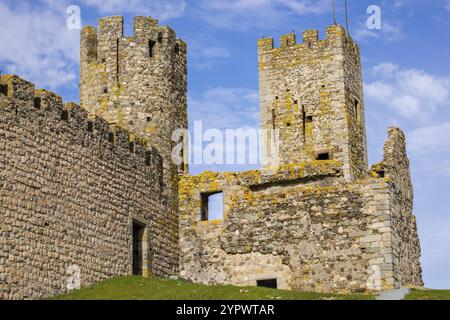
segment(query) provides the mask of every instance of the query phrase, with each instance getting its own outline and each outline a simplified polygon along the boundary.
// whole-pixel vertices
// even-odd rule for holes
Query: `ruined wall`
[[[388,133],[388,138],[384,147],[384,158],[382,165],[386,178],[391,182],[390,197],[390,203],[392,222],[392,237],[394,276],[397,284],[410,284],[416,286],[422,286],[423,282],[421,276],[421,267],[420,263],[421,249],[417,230],[416,219],[413,213],[413,188],[411,180],[409,165],[409,161],[406,150],[406,145],[405,136],[401,129],[397,128],[389,128]]]
[[[280,37],[280,48],[274,48],[273,38],[260,39],[258,43],[261,128],[268,130],[279,130],[280,147],[278,151],[279,161],[284,164],[313,160],[321,153],[329,153],[332,159],[340,160],[343,164],[345,179],[350,180],[364,178],[367,171],[367,159],[361,69],[359,48],[340,26],[336,25],[327,28],[325,40],[319,40],[318,30],[308,30],[303,33],[303,43],[297,43],[293,33]],[[276,154],[269,144],[269,155]]]
[[[139,142],[132,142],[129,134],[123,130],[111,131],[107,123],[99,118],[89,120],[85,110],[73,104],[63,105],[60,97],[43,90],[35,91],[32,84],[13,76],[2,76],[0,82],[8,96],[0,94],[0,299],[38,298],[66,292],[67,271],[69,266],[78,265],[81,272],[81,284],[85,286],[104,279],[131,273],[132,219],[146,224],[145,235],[148,244],[143,256],[143,273],[151,272],[156,275],[163,276],[178,273],[178,216],[172,213],[162,189],[162,158],[158,153]]]
[[[182,178],[180,189],[180,261],[181,275],[197,282],[213,284],[222,283],[241,285],[255,285],[257,280],[276,278],[280,288],[306,291],[347,292],[387,289],[395,286],[391,236],[390,191],[388,182],[383,178],[374,178],[346,184],[342,170],[342,164],[338,161],[314,162],[283,166],[276,174],[253,171],[241,173],[207,173]],[[224,220],[201,221],[201,194],[224,191]]]

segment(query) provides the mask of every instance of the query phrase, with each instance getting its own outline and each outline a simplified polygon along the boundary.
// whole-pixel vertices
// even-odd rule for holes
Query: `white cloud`
[[[188,53],[193,67],[197,69],[213,69],[214,67],[230,57],[232,55],[228,49],[220,47],[205,47],[194,43],[189,46],[190,49]]]
[[[179,17],[183,15],[186,7],[186,1],[182,0],[154,0],[150,1],[144,0],[83,0],[83,3],[89,6],[96,8],[100,14],[115,14],[132,13],[142,15],[150,15],[161,20],[166,20]]]
[[[0,62],[3,67],[2,73],[15,73],[35,83],[39,86],[52,89],[69,84],[75,86],[78,81],[79,45],[79,30],[67,30],[65,11],[54,11],[42,4],[38,7],[33,7],[29,5],[21,4],[14,7],[10,4],[0,3],[0,21],[2,21],[2,38],[0,42]]]
[[[436,112],[438,108],[445,107],[450,107],[450,78],[435,76],[420,70],[412,69],[402,69],[395,64],[387,63],[376,65],[372,70],[372,74],[380,80],[365,85],[365,91],[369,100],[390,107],[406,118],[412,118],[421,116],[426,118]]]
[[[199,7],[203,18],[209,23],[217,27],[228,29],[241,29],[256,28],[265,29],[283,22],[290,18],[297,16],[302,16],[308,14],[322,14],[330,10],[330,0],[236,0],[222,1],[224,0],[200,0]]]
[[[259,121],[258,94],[256,90],[241,88],[231,88],[217,87],[206,90],[200,97],[189,97],[190,119],[194,121],[203,119],[205,127],[221,129],[231,129],[250,126],[259,127]]]
[[[435,156],[450,153],[450,122],[442,124],[420,128],[413,131],[408,135],[409,145],[410,150],[414,156],[420,156],[431,155]]]
[[[392,22],[387,20],[383,18],[380,30],[376,29],[372,30],[368,29],[365,22],[359,25],[359,28],[355,31],[354,36],[355,39],[362,42],[368,41],[371,39],[381,39],[389,41],[395,41],[402,40],[405,36],[403,32],[401,23],[397,21],[398,22]]]

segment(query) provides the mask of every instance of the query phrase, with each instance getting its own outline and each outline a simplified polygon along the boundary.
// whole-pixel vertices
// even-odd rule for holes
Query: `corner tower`
[[[127,130],[133,139],[139,139],[161,155],[163,166],[162,180],[163,192],[161,199],[166,205],[171,214],[177,214],[178,202],[178,185],[179,173],[186,170],[186,165],[178,166],[173,163],[171,155],[173,146],[172,135],[175,129],[187,128],[187,77],[186,46],[184,42],[176,37],[175,31],[166,26],[159,26],[158,21],[149,17],[134,17],[134,34],[130,37],[124,37],[123,28],[123,18],[119,16],[100,18],[97,30],[89,25],[81,30],[80,61],[80,105],[89,112],[91,116],[99,116],[105,119],[112,128],[121,128]]]
[[[325,40],[319,40],[318,30],[308,30],[303,33],[303,43],[298,44],[294,33],[281,36],[279,48],[274,48],[274,40],[270,38],[260,39],[258,43],[261,128],[269,131],[278,130],[280,143],[277,155],[275,151],[270,149],[270,142],[266,141],[268,156],[278,156],[278,164],[289,164],[317,160],[336,159],[342,162],[346,180],[360,179],[366,175],[368,169],[362,80],[359,46],[346,33],[343,27],[335,24],[327,28]]]
[[[165,160],[169,161],[172,147],[171,136],[174,129],[187,128],[187,108],[186,97],[187,83],[186,46],[184,42],[176,37],[175,31],[166,26],[159,27],[157,20],[147,17],[134,17],[134,36],[124,37],[122,16],[100,18],[98,30],[88,25],[81,31],[80,86],[80,104],[93,115],[97,115],[107,120],[110,125],[127,129],[131,133],[145,140],[159,151]]]

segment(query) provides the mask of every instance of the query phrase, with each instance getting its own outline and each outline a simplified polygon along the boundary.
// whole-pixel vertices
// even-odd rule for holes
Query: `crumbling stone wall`
[[[392,233],[391,239],[393,250],[392,254],[394,270],[394,276],[396,284],[402,284],[407,283],[419,286],[423,285],[421,277],[421,271],[420,259],[421,251],[417,228],[416,219],[413,213],[413,189],[409,167],[409,161],[406,150],[406,145],[405,136],[401,129],[397,128],[389,128],[387,140],[384,147],[384,160],[380,163],[373,166],[372,171],[376,173],[384,175],[391,183],[390,194],[390,209]]]
[[[60,97],[45,90],[34,91],[34,85],[14,76],[2,76],[0,82],[7,90],[7,96],[0,93],[0,299],[39,298],[59,294],[67,290],[68,268],[73,265],[80,267],[82,287],[115,276],[130,274],[132,270],[132,221],[136,220],[144,224],[148,246],[144,256],[143,274],[150,272],[156,275],[165,276],[178,272],[178,219],[162,189],[162,157],[146,144],[136,141],[124,130],[111,130],[107,122],[99,118],[94,119],[88,118],[87,111],[74,104],[63,105]]]
[[[388,289],[401,285],[421,285],[420,269],[414,268],[409,278],[403,276],[404,271],[396,265],[396,253],[407,248],[409,252],[415,252],[406,257],[412,265],[418,266],[420,248],[417,235],[411,225],[398,226],[394,212],[404,205],[391,195],[395,188],[388,178],[372,177],[350,183],[345,181],[341,163],[337,161],[315,161],[280,167],[277,173],[258,171],[238,173],[216,173],[206,172],[200,175],[183,177],[180,186],[180,261],[181,275],[199,283],[214,284],[256,285],[256,280],[277,279],[279,288],[307,291],[340,292],[355,292]],[[224,194],[224,220],[201,221],[202,194],[208,194],[222,190]],[[400,233],[403,240],[399,243],[391,240]]]

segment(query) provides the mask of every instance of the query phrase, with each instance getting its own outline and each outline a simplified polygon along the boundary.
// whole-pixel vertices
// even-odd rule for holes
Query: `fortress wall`
[[[162,159],[158,153],[139,141],[132,141],[132,137],[124,130],[112,131],[107,123],[99,118],[89,119],[85,110],[73,104],[63,105],[60,97],[44,90],[35,91],[33,85],[15,76],[1,76],[2,93],[0,97],[0,299],[40,298],[65,292],[69,275],[68,268],[76,264],[80,269],[82,287],[115,276],[130,274],[132,270],[132,224],[134,218],[147,226],[143,238],[146,242],[142,272],[163,276],[178,272],[178,222],[176,214],[172,214],[167,200],[162,191]]]
[[[394,287],[390,217],[389,184],[382,178],[373,178],[352,183],[345,183],[341,163],[337,161],[315,162],[283,166],[276,175],[265,175],[259,171],[220,174],[209,173],[183,178],[180,185],[180,274],[196,282],[212,284],[221,283],[240,285],[255,285],[257,280],[277,278],[278,288],[306,291],[341,292],[354,292],[387,289]],[[224,191],[224,220],[200,221],[201,193]]]

